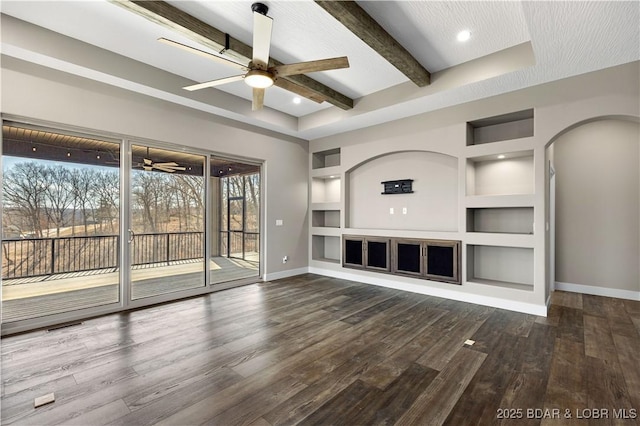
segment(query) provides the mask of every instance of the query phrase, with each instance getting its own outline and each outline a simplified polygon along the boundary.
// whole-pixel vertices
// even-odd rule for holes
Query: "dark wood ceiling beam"
[[[317,0],[315,2],[353,33],[378,53],[420,87],[430,84],[430,73],[398,42],[363,9],[355,1]]]
[[[181,34],[217,52],[222,51],[225,47],[227,34],[163,1],[115,0],[111,1],[134,13],[166,28]],[[313,100],[317,102],[326,101],[342,109],[347,110],[353,108],[353,99],[328,87],[305,75],[292,75],[277,79],[286,79],[288,84],[279,85],[277,80],[275,85],[301,89],[296,92],[300,94],[313,92]],[[229,45],[225,55],[245,63],[250,62],[252,55],[252,47],[232,37],[228,38]],[[284,64],[270,57],[269,67]]]

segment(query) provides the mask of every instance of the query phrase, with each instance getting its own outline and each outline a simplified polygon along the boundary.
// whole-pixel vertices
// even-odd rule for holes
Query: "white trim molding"
[[[437,297],[485,306],[493,307],[501,309],[540,316],[547,317],[547,306],[543,304],[539,305],[531,303],[521,302],[481,295],[430,287],[422,285],[400,282],[383,278],[373,277],[319,268],[309,267],[309,273],[315,274],[369,284]]]
[[[300,268],[271,273],[265,274],[263,281],[271,281],[279,279],[287,278],[308,273],[310,269],[307,267]]]
[[[635,291],[602,287],[561,282],[555,281],[555,289],[563,291],[579,293],[616,298],[640,301],[640,291]]]

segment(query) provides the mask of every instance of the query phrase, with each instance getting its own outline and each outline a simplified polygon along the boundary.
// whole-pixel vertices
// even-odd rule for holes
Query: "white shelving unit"
[[[466,225],[465,242],[466,264],[466,282],[525,291],[534,291],[534,251],[535,246],[534,201],[535,192],[534,175],[534,111],[530,109],[518,112],[467,122],[466,159],[466,194],[465,203]]]
[[[341,235],[342,213],[341,203],[342,171],[340,157],[340,148],[311,153],[310,187],[311,215],[310,227],[311,243],[311,261],[339,264],[341,260]]]

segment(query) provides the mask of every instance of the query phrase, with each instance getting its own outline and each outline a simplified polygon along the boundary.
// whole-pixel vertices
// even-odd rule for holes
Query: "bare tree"
[[[174,175],[174,185],[179,194],[179,199],[182,205],[181,211],[185,212],[185,230],[201,230],[205,208],[204,203],[204,180],[201,176],[181,175]],[[191,228],[191,218],[196,219]]]
[[[100,224],[106,221],[109,227],[110,233],[117,233],[117,221],[119,213],[119,208],[120,184],[118,172],[114,171],[106,171],[102,172],[97,172],[93,180],[94,184],[93,191],[99,198],[99,214]]]
[[[74,194],[71,190],[71,174],[68,169],[62,166],[49,166],[44,169],[44,173],[47,183],[44,194],[45,200],[45,211],[47,216],[55,226],[56,230],[56,236],[60,237],[60,228],[66,225],[68,209],[72,206],[74,199]]]
[[[43,237],[42,226],[43,212],[45,205],[45,194],[47,190],[47,180],[45,174],[45,168],[40,164],[32,162],[25,162],[23,163],[18,163],[4,173],[3,194],[6,205],[12,206],[19,210],[28,220],[31,228],[37,237]]]
[[[132,187],[133,200],[141,215],[136,222],[142,223],[143,232],[151,231],[155,233],[159,232],[159,222],[161,219],[161,202],[163,198],[163,193],[166,189],[163,177],[158,173],[142,171],[137,171],[133,173],[133,189]]]
[[[88,235],[89,212],[91,212],[94,202],[94,197],[93,190],[95,187],[95,182],[96,170],[84,168],[80,169],[75,168],[70,173],[70,189],[75,199],[75,205],[80,207],[82,214],[82,219],[84,227],[84,234]]]

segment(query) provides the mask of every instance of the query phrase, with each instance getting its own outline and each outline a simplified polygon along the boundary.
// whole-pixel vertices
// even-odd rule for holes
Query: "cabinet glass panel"
[[[396,261],[395,270],[400,273],[407,273],[419,275],[421,274],[421,243],[416,243],[398,242],[396,245]]]
[[[427,269],[429,274],[443,276],[452,277],[454,273],[453,256],[453,247],[428,246],[427,249],[428,253],[427,260]]]
[[[367,263],[365,267],[375,269],[389,270],[389,262],[388,241],[373,241],[367,240]]]
[[[354,266],[364,266],[363,257],[363,239],[344,239],[344,264]]]

